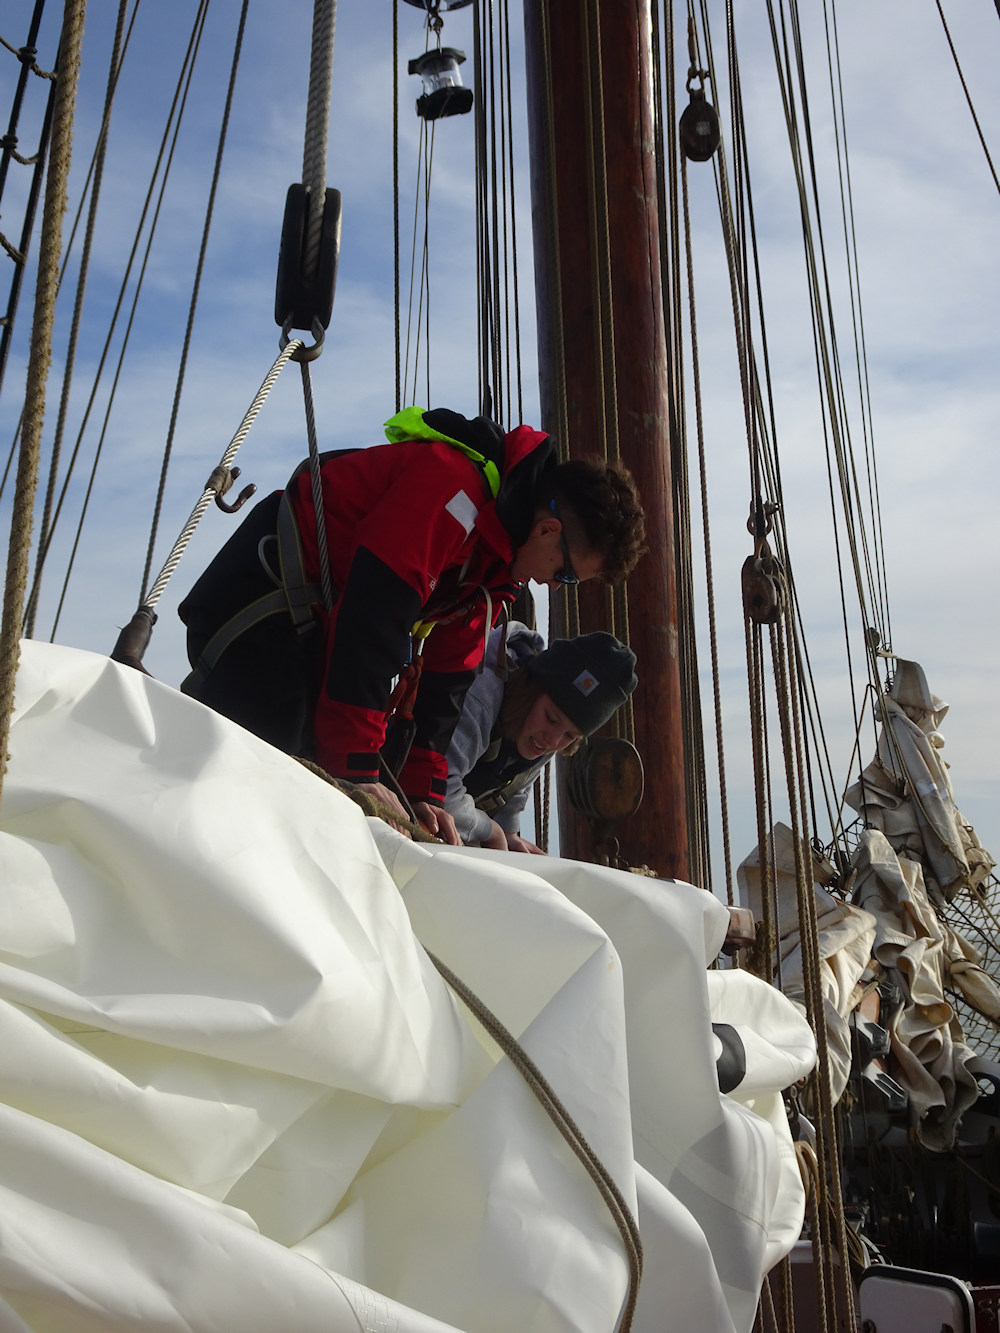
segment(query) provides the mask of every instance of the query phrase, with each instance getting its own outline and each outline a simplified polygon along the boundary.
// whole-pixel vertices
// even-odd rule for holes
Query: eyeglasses
[[[564,560],[563,568],[554,574],[555,581],[563,585],[570,586],[578,585],[579,578],[573,567],[563,527],[559,535],[559,539]],[[550,509],[553,515],[559,519],[554,498],[550,502]]]

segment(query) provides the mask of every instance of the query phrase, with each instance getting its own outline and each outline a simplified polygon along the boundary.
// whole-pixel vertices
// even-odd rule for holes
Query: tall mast
[[[627,635],[638,660],[639,684],[634,696],[634,739],[645,766],[645,794],[639,810],[617,829],[621,855],[631,866],[647,865],[663,876],[688,878],[688,861],[674,537],[670,468],[668,360],[662,306],[655,163],[649,0],[601,5],[599,0],[554,4],[552,0],[525,0],[527,87],[542,423],[576,458],[606,449],[632,470],[645,506],[649,551],[630,580],[627,595]],[[579,625],[563,594],[552,597],[552,635],[613,628],[624,638],[622,606],[614,617],[608,593],[591,582],[579,590]],[[564,855],[589,859],[593,845],[590,827],[560,792],[560,848]]]

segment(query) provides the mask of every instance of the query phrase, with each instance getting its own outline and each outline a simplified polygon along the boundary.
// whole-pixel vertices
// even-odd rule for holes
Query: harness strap
[[[526,786],[529,778],[533,781],[539,775],[530,768],[516,775],[500,789],[476,798],[475,805],[483,812],[491,815],[497,810],[505,806],[513,796]]]
[[[322,600],[322,590],[318,584],[306,582],[298,526],[286,491],[282,495],[278,511],[277,532],[280,578],[280,586],[239,610],[217,630],[204,647],[193,670],[183,683],[186,692],[193,692],[203,685],[223,654],[238,637],[265,619],[283,613],[290,615],[297,634],[304,636],[315,624],[314,609]],[[263,540],[258,547],[258,557],[265,572],[274,581],[275,576],[265,556]]]
[[[306,583],[301,538],[287,490],[282,495],[278,510],[277,529],[280,574],[288,610],[297,632],[300,636],[312,628],[315,622],[313,608],[323,600],[319,584]],[[334,602],[339,598],[340,589],[333,588]]]

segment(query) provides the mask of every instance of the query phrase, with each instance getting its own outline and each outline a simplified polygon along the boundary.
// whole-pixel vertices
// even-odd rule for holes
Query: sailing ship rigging
[[[875,745],[879,693],[894,652],[923,661],[934,690],[967,634],[974,568],[990,568],[985,426],[996,389],[959,376],[959,363],[987,361],[989,311],[996,306],[989,117],[997,111],[987,52],[1000,40],[1000,24],[987,25],[974,43],[957,15],[918,31],[922,55],[936,42],[957,52],[962,81],[946,65],[920,82],[919,99],[943,108],[897,156],[882,156],[896,106],[917,96],[885,17],[845,9],[804,16],[795,4],[736,13],[653,11],[651,27],[594,3],[571,19],[539,0],[527,5],[528,112],[505,95],[492,122],[460,117],[433,126],[408,114],[400,51],[416,57],[418,15],[387,4],[377,17],[340,6],[329,179],[344,191],[343,268],[315,388],[324,447],[355,443],[417,390],[472,412],[486,402],[507,421],[539,419],[568,441],[615,448],[639,471],[663,537],[644,603],[568,606],[555,616],[556,632],[629,624],[655,683],[630,726],[648,766],[642,823],[616,830],[626,860],[733,896],[736,861],[785,816],[778,750],[796,748],[777,720],[772,672],[792,705],[840,703],[800,719],[799,743],[824,777],[792,789],[807,836],[841,873],[853,846],[841,795]],[[153,331],[172,319],[183,340],[180,240],[192,251],[207,209],[190,184],[196,157],[210,158],[205,123],[226,118],[226,79],[195,81],[197,45],[218,28],[233,50],[238,14],[191,7],[191,64],[175,88],[201,112],[192,128],[178,119],[161,141],[184,188],[150,198],[159,223],[113,404],[106,386],[125,320],[108,337],[108,369],[87,398],[82,372],[102,360],[107,314],[104,273],[119,268],[131,196],[113,163],[152,157],[146,125],[165,60],[150,58],[163,36],[134,13],[115,97],[127,98],[129,71],[141,68],[144,93],[126,129],[110,128],[104,196],[111,240],[97,240],[84,314],[103,332],[79,339],[67,425],[81,420],[78,448],[98,433],[90,480],[66,483],[67,512],[88,492],[88,528],[73,536],[56,527],[34,601],[35,635],[108,652],[110,629],[149,588],[150,553],[141,553],[153,507],[163,528],[182,517],[273,355],[272,266],[288,173],[288,128],[305,99],[304,77],[279,74],[308,43],[304,10],[277,36],[249,16],[239,74],[183,396]],[[763,563],[750,572],[786,601],[788,659],[769,657],[766,628],[750,646],[751,706],[764,711],[735,743],[696,725],[733,674],[745,650],[739,575],[748,558]],[[521,19],[505,6],[441,7],[445,40],[473,51],[480,103],[514,80]],[[302,409],[292,385],[280,380],[241,466],[262,492],[282,484],[303,451]],[[917,353],[924,383],[878,373],[910,341],[918,290],[942,307],[961,298],[966,330]],[[710,165],[681,158],[672,136],[689,91],[705,90],[722,111],[722,152]],[[180,679],[180,632],[165,629],[186,579],[164,601],[147,663],[161,679]],[[530,206],[535,223],[542,395],[536,400],[524,286]],[[962,202],[948,231],[913,182],[930,161]],[[636,193],[622,144],[648,115],[641,146],[645,216],[621,226],[622,200]],[[410,151],[420,163],[411,237],[404,226],[388,163]],[[692,575],[711,564],[715,670],[689,650],[708,612]],[[887,272],[906,259],[908,228],[920,229],[907,306],[889,300]],[[411,343],[400,353],[398,268],[412,241]],[[965,495],[958,525],[945,516],[943,452],[953,452]],[[101,108],[92,93],[79,104],[77,142],[97,144]],[[586,824],[569,811],[560,830],[563,848],[587,854]],[[518,276],[493,256],[508,226],[521,238]],[[154,435],[174,453],[158,485],[147,442]],[[50,590],[51,571],[71,548],[75,567],[65,590]],[[702,499],[713,514],[709,546],[688,525]],[[509,356],[499,308],[508,300],[521,346]],[[982,138],[967,130],[965,95],[986,68],[974,105]],[[115,543],[87,549],[96,511],[98,532],[114,513]],[[14,433],[18,407],[9,369],[0,406]],[[113,480],[89,493],[102,450],[114,457]],[[216,529],[193,539],[191,569],[221,540]],[[649,42],[649,86],[637,88],[635,50]],[[904,575],[903,613],[895,599],[903,546],[919,573]],[[878,173],[895,173],[897,194],[862,189]],[[675,560],[682,592],[675,606],[663,580]],[[108,17],[101,15],[86,41],[109,45]],[[886,428],[879,390],[904,404]],[[503,159],[493,176],[476,166],[489,146]],[[396,138],[386,132],[385,103],[401,110]],[[833,493],[830,518],[817,519],[819,489]],[[960,806],[969,814],[959,757],[953,761]],[[842,557],[818,554],[821,525]],[[490,189],[510,210],[482,215]],[[260,235],[269,261],[250,260],[250,240]],[[819,627],[821,652],[795,657]],[[522,150],[531,136],[534,180],[530,188]],[[851,109],[843,87],[868,97],[862,112]],[[893,532],[895,500],[907,500],[908,516]],[[802,363],[819,386],[807,407]],[[935,501],[919,509],[913,474]],[[833,160],[835,186],[829,191],[818,169]],[[24,344],[12,343],[12,367],[24,364]],[[644,269],[619,276],[645,248]],[[930,446],[914,443],[928,417]],[[980,697],[984,731],[996,720]],[[779,195],[792,223],[778,223]]]

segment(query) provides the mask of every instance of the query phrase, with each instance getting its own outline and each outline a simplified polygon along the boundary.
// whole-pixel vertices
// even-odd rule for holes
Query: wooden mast
[[[646,513],[648,550],[628,586],[628,638],[638,658],[639,685],[634,697],[635,743],[645,765],[645,795],[638,812],[617,829],[622,857],[632,866],[647,865],[664,877],[689,877],[670,463],[668,362],[662,304],[654,145],[649,0],[585,1],[555,4],[550,0],[525,0],[527,87],[542,423],[577,456],[616,449],[637,480]],[[561,854],[590,860],[593,842],[589,824],[559,792]],[[608,593],[592,583],[579,589],[579,632],[610,628]],[[552,635],[577,632],[563,593],[552,595]]]

